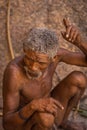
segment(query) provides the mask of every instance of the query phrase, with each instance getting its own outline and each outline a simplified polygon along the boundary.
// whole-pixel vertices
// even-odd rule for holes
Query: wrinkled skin
[[[75,71],[71,73],[66,77],[53,89],[52,88],[52,79],[55,69],[59,62],[64,62],[68,64],[86,67],[87,65],[87,42],[83,40],[77,28],[73,25],[72,25],[68,19],[64,19],[65,30],[66,31],[62,33],[63,38],[79,48],[82,52],[71,52],[65,49],[61,48],[58,52],[54,58],[49,58],[48,55],[41,53],[42,54],[32,51],[34,50],[28,51],[24,50],[25,55],[24,55],[20,57],[16,58],[9,63],[5,71],[3,81],[3,107],[4,105],[3,112],[4,113],[3,120],[3,125],[5,130],[49,130],[53,127],[54,123],[58,126],[60,125],[66,127],[67,130],[67,123],[64,123],[68,120],[68,116],[73,107],[77,104],[83,93],[85,89],[87,84],[86,77],[82,72],[76,71]],[[27,71],[23,68],[26,67]]]

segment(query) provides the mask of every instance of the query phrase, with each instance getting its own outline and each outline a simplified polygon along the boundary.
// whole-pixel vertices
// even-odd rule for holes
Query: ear
[[[27,51],[27,47],[23,44],[23,51],[26,52]]]
[[[26,55],[27,53],[27,51],[25,47],[23,47],[23,50]]]
[[[25,53],[25,47],[23,45],[23,50]]]

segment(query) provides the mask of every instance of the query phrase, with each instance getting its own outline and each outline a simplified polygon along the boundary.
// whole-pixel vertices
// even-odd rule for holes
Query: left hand
[[[64,18],[66,19],[63,19],[66,30],[67,31],[63,32],[62,33],[63,38],[69,42],[70,42],[75,45],[78,46],[81,42],[82,40],[80,31],[78,30],[76,26],[72,24],[68,18]]]
[[[64,109],[64,108],[60,102],[50,97],[51,98],[46,98],[34,99],[31,103],[31,108],[36,111],[42,112],[46,112],[54,114],[56,116],[57,111],[58,107],[62,110]]]

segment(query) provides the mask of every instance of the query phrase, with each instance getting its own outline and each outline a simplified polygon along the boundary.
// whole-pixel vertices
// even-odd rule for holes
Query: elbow
[[[4,130],[13,130],[13,124],[10,124],[8,120],[7,119],[3,119],[2,125],[3,125]]]
[[[3,128],[6,130],[13,130],[13,128],[16,128],[18,130],[18,129],[22,127],[20,126],[22,126],[24,122],[21,122],[21,121],[17,119],[17,117],[10,115],[4,115],[3,120]]]
[[[17,123],[15,123],[15,121],[12,121],[12,119],[9,119],[9,118],[3,118],[3,122],[2,123],[4,130],[13,130],[13,128],[17,128],[18,127],[18,124]],[[16,125],[15,125],[16,124]]]

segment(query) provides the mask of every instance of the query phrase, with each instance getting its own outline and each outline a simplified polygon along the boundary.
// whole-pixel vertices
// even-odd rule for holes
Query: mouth
[[[41,76],[42,74],[42,72],[38,70],[39,71],[35,71],[28,69],[26,66],[25,69],[28,74],[31,78],[37,78]]]
[[[38,71],[36,71],[28,70],[28,74],[33,77],[38,77],[38,76],[40,72]]]

